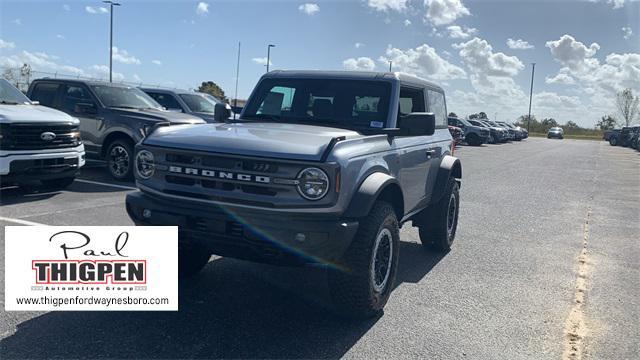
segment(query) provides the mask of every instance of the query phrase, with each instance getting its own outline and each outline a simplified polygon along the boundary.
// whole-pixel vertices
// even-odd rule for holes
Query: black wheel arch
[[[404,215],[404,200],[402,192],[397,180],[390,175],[382,172],[374,172],[367,177],[361,184],[356,193],[354,194],[348,207],[344,214],[345,217],[354,218],[364,217],[368,214],[376,201],[380,200],[385,201],[392,205],[399,221]]]
[[[460,160],[453,156],[445,155],[442,160],[439,167],[431,199],[431,204],[439,201],[445,192],[449,177],[455,178],[458,183],[459,188],[461,187],[462,167]]]
[[[116,130],[111,132],[105,136],[102,142],[101,149],[101,157],[104,158],[109,146],[114,140],[119,139],[129,141],[133,144],[134,148],[137,141],[136,141],[135,137],[131,134],[127,132],[119,130]]]

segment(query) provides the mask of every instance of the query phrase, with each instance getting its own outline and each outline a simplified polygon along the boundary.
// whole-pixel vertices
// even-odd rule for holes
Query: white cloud
[[[138,74],[133,74],[133,76],[132,77],[135,82],[142,82],[142,80]]]
[[[510,37],[507,41],[507,46],[511,49],[525,50],[530,49],[535,49],[534,45],[529,44],[528,42],[521,39],[514,40]]]
[[[196,9],[196,13],[199,15],[203,16],[209,13],[209,4],[205,2],[199,2],[197,5]]]
[[[359,49],[360,48],[364,47],[366,45],[363,43],[358,42],[354,44],[355,48]]]
[[[35,52],[22,51],[22,52],[8,56],[0,56],[0,66],[5,67],[18,67],[27,64],[31,65],[34,70],[56,72],[71,75],[85,75],[85,73],[82,69],[68,65],[58,64],[56,61],[59,57],[40,52]]]
[[[19,26],[22,25],[22,22],[20,18],[17,18],[11,21],[14,24]]]
[[[122,49],[120,49],[114,46],[113,49],[113,60],[121,63],[128,64],[134,64],[138,65],[142,62],[134,56],[129,54],[126,50]]]
[[[464,16],[468,16],[472,13],[464,5],[461,0],[424,0],[425,5],[428,7],[426,18],[429,22],[436,26],[447,25]]]
[[[15,47],[15,43],[11,42],[5,41],[2,39],[0,39],[0,49],[12,49]]]
[[[581,106],[582,104],[579,98],[575,96],[570,96],[560,95],[554,92],[550,92],[542,91],[544,92],[535,93],[533,97],[533,103],[536,107],[547,108],[552,110],[565,109],[575,109]]]
[[[152,60],[152,62],[154,65],[161,66],[162,64],[163,63],[159,60]]]
[[[508,77],[517,75],[520,70],[524,69],[523,63],[515,56],[508,56],[501,52],[494,53],[491,45],[485,40],[476,37],[466,43],[454,44],[453,47],[459,50],[459,55],[471,71],[482,77],[488,76],[501,77]]]
[[[72,10],[71,9],[70,5],[66,4],[63,4],[62,6],[63,10],[68,11]]]
[[[444,59],[437,53],[435,49],[426,44],[414,48],[403,50],[394,48],[390,45],[387,49],[385,55],[379,58],[380,62],[388,65],[389,61],[393,61],[393,68],[403,72],[420,76],[430,79],[439,80],[461,79],[466,77],[466,72],[461,68],[451,63]]]
[[[298,8],[298,10],[308,15],[313,15],[318,12],[320,11],[320,7],[317,4],[313,3],[307,3],[300,5]]]
[[[105,14],[109,12],[109,11],[107,8],[103,7],[98,7],[86,6],[85,9],[85,11],[91,14],[100,14],[98,13]]]
[[[96,77],[103,79],[108,79],[109,75],[109,66],[105,65],[93,65],[91,68],[94,72],[93,76]],[[121,81],[125,79],[124,75],[121,73],[117,72],[113,71],[115,72],[112,72],[112,79],[116,81]]]
[[[343,61],[343,67],[345,70],[368,71],[373,71],[375,68],[375,62],[371,58],[365,57],[361,57],[359,58],[350,58]]]
[[[404,25],[407,27],[411,25],[412,25],[412,23],[409,19],[405,19],[404,21]]]
[[[390,10],[399,11],[399,12],[404,11],[407,7],[407,0],[368,0],[368,6],[373,8],[378,11],[383,11],[385,12]]]
[[[625,0],[608,0],[607,3],[613,5],[613,9],[619,9],[623,7],[625,3]]]
[[[65,37],[63,35],[59,34],[58,35],[57,33],[56,38],[61,39],[63,39],[64,41]]]
[[[551,41],[547,41],[546,45],[550,50],[554,58],[562,64],[573,70],[582,70],[595,67],[598,65],[598,60],[593,58],[592,58],[601,47],[596,43],[593,43],[588,47],[581,42],[575,40],[572,36],[565,34],[559,40]]]
[[[556,75],[553,77],[546,77],[544,81],[548,84],[552,84],[571,85],[575,84],[575,80],[569,73],[568,68],[563,68],[564,70],[560,72]]]
[[[459,26],[455,25],[452,25],[447,27],[449,37],[455,39],[466,39],[473,35],[477,33],[477,29],[475,28],[463,28]]]
[[[259,58],[253,58],[252,61],[257,64],[261,65],[266,66],[267,62],[267,58],[265,57],[261,57]],[[269,64],[270,66],[274,64],[273,63],[270,59],[269,61]]]
[[[633,32],[631,28],[632,27],[622,27],[622,30],[624,34],[623,37],[625,40],[630,38],[632,36]]]

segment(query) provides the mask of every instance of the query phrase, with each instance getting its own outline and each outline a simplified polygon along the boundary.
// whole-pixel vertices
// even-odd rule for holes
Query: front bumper
[[[548,133],[547,136],[547,138],[559,138],[561,139],[565,136],[561,133]]]
[[[43,180],[61,178],[75,176],[79,170],[85,163],[85,155],[84,146],[82,145],[73,148],[42,151],[0,151],[0,174],[3,183],[21,183],[27,181]]]
[[[184,201],[168,200],[139,191],[126,195],[126,209],[131,219],[138,225],[179,226],[179,242],[185,244],[194,244],[205,247],[214,254],[256,261],[275,263],[310,263],[333,264],[340,259],[350,244],[358,228],[358,221],[345,220],[320,214],[316,215],[285,215],[272,213],[267,210],[249,210],[217,205],[216,203],[206,204]]]

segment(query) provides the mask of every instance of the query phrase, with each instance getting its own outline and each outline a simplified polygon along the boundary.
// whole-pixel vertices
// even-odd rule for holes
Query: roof
[[[73,83],[77,84],[96,85],[101,85],[119,87],[126,87],[128,88],[136,86],[131,85],[114,82],[111,83],[106,81],[90,80],[77,79],[67,78],[53,78],[45,77],[43,78],[35,79],[34,82],[43,81],[61,83]]]
[[[140,87],[141,90],[146,91],[162,92],[166,93],[185,94],[203,94],[203,93],[190,90],[177,89],[161,88],[148,87],[142,86],[144,87]]]
[[[407,83],[430,87],[442,90],[440,86],[427,80],[408,74],[397,72],[382,72],[360,71],[334,71],[312,70],[274,70],[264,75],[263,78],[289,78],[293,77],[298,78],[326,78],[350,80],[380,80],[384,79],[393,80],[398,80],[402,82]]]

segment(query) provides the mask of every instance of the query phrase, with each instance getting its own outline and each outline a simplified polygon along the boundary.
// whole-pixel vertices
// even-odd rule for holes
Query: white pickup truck
[[[79,170],[85,164],[85,150],[80,137],[79,126],[79,120],[59,111],[43,106],[31,101],[5,79],[0,79],[0,186],[17,185],[39,182],[47,188],[64,188],[72,183]]]

